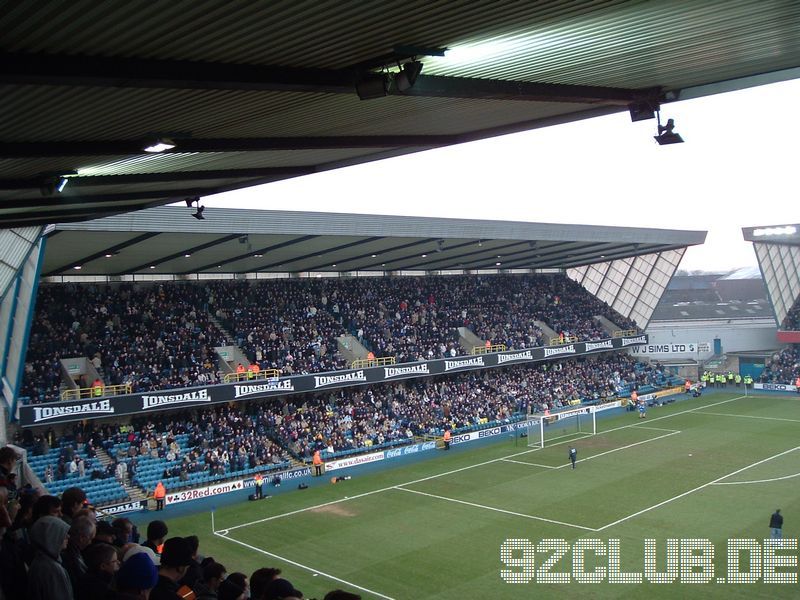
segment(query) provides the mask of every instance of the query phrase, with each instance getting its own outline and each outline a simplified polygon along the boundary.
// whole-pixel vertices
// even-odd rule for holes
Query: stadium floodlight
[[[159,138],[155,140],[148,141],[146,146],[142,149],[146,152],[151,153],[160,153],[165,151],[170,150],[176,147],[176,145],[174,141],[168,138]]]
[[[658,135],[653,137],[659,145],[666,145],[670,144],[683,143],[684,141],[680,135],[674,131],[675,124],[674,119],[670,118],[665,125],[661,125],[660,118],[660,112],[657,111],[658,121]]]
[[[423,65],[422,63],[414,60],[405,64],[397,74],[395,75],[393,80],[395,89],[399,92],[405,92],[413,87],[422,69]]]
[[[356,92],[361,100],[368,100],[387,96],[389,84],[389,79],[387,73],[369,73],[362,75],[356,85]]]
[[[656,114],[660,107],[658,101],[645,99],[633,102],[628,105],[631,121],[634,122],[655,118]]]

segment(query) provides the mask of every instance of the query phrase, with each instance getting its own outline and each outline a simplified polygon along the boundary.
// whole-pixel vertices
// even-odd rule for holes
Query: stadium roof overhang
[[[706,232],[432,218],[208,208],[203,222],[192,218],[190,209],[179,207],[158,207],[81,223],[56,225],[50,232],[42,272],[46,276],[69,275],[94,275],[232,273],[276,272],[281,273],[374,271],[378,272],[501,269],[561,269],[672,250],[703,243]]]
[[[431,3],[426,0],[344,1],[325,4],[246,2],[161,3],[134,1],[122,4],[79,0],[68,2],[10,4],[0,17],[0,92],[3,98],[0,133],[0,227],[86,220],[394,156],[628,109],[631,102],[664,102],[797,77],[800,64],[800,3],[754,0],[574,2],[570,0],[542,3]],[[423,64],[422,72],[410,89],[393,79],[386,96],[363,102],[356,93],[356,83],[372,80],[382,66],[393,69],[415,57]],[[142,150],[158,138],[169,138],[175,147],[154,155]],[[62,192],[55,191],[63,175],[69,180]]]

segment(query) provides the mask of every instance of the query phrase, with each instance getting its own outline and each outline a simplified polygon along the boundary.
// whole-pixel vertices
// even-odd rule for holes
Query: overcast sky
[[[326,172],[205,198],[204,206],[467,218],[701,230],[709,231],[705,245],[688,249],[680,268],[690,270],[727,270],[757,264],[751,245],[742,240],[741,227],[800,222],[796,185],[798,162],[800,80],[781,83],[667,105],[662,108],[662,122],[672,116],[686,144],[659,147],[653,139],[655,120],[631,123],[627,113],[535,130]],[[357,190],[380,190],[377,195]]]

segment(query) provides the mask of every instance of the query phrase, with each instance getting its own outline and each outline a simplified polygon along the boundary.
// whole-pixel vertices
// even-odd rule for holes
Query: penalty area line
[[[800,449],[800,445],[758,461],[727,474],[668,499],[624,517],[601,527],[596,531],[602,531],[653,510],[705,488],[716,484],[730,477]]]
[[[280,561],[284,562],[299,568],[354,588],[380,598],[387,600],[396,600],[391,597],[358,585],[354,583],[297,562],[287,558],[270,552],[218,532],[213,532],[219,537]]]
[[[397,486],[397,490],[455,503],[508,515],[560,525],[593,532],[598,530],[593,528],[551,519],[512,511],[448,497],[442,496],[420,491]]]

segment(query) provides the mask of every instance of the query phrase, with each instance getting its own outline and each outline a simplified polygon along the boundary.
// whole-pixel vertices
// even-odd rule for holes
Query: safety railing
[[[243,372],[232,373],[226,374],[223,378],[223,382],[228,383],[256,380],[261,380],[272,379],[280,377],[280,371],[276,369],[265,369],[257,371],[248,370]]]
[[[396,364],[396,357],[392,356],[383,357],[358,359],[351,363],[351,368],[357,369],[360,368],[392,365]]]
[[[64,390],[61,394],[61,400],[74,400],[90,398],[98,398],[108,396],[114,396],[124,394],[130,394],[132,391],[132,386],[129,384],[121,384],[119,385],[102,385],[85,388],[71,389]]]

